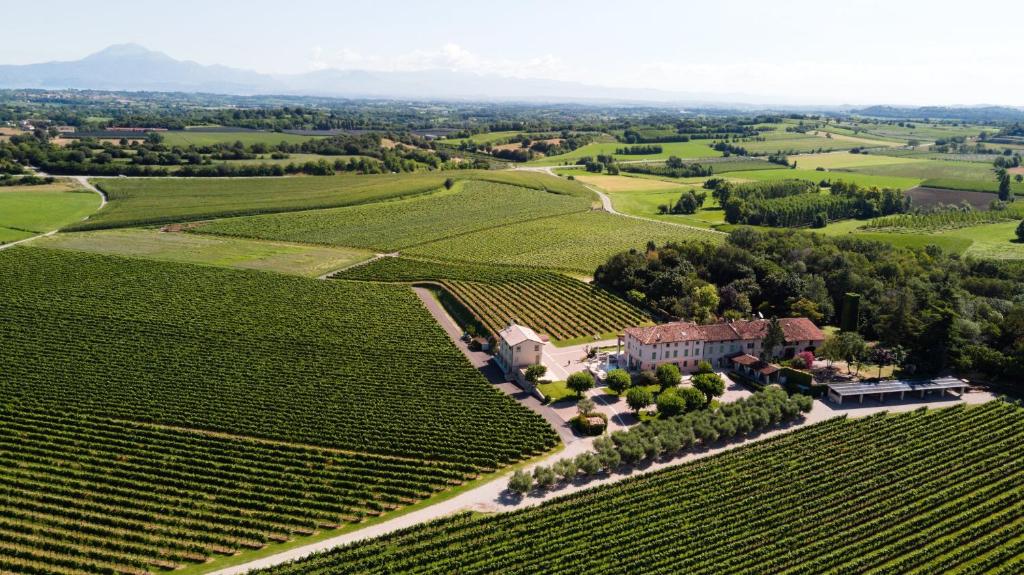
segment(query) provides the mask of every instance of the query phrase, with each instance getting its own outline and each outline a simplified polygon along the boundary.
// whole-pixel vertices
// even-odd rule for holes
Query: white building
[[[520,369],[533,365],[541,363],[542,353],[544,342],[533,330],[525,326],[518,325],[514,321],[510,321],[509,325],[498,333],[498,352],[496,358],[499,364],[507,376]]]
[[[627,367],[636,370],[655,370],[659,364],[675,363],[683,373],[693,372],[700,361],[708,361],[713,367],[726,368],[730,366],[730,358],[739,354],[758,356],[762,353],[762,341],[767,331],[769,320],[758,319],[703,325],[686,322],[677,322],[652,326],[627,328],[620,340],[620,347],[624,344]],[[785,344],[775,349],[773,355],[788,358],[801,351],[814,351],[825,339],[824,333],[807,318],[780,318],[778,321],[785,337]]]

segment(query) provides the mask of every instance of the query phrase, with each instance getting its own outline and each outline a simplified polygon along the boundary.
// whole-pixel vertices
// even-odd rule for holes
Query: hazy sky
[[[114,43],[135,42],[178,58],[276,73],[304,72],[327,67],[390,70],[441,68],[515,76],[572,80],[597,85],[645,87],[774,103],[1006,104],[1024,106],[1024,34],[1024,0],[953,1],[949,0],[682,1],[518,0],[513,2],[398,0],[348,1],[181,0],[21,1],[3,2],[4,31],[0,36],[0,64],[76,59]]]

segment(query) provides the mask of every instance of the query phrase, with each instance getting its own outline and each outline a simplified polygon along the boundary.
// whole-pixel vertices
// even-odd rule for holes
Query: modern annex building
[[[730,358],[741,353],[758,357],[762,352],[762,341],[768,329],[769,320],[758,319],[703,325],[687,322],[677,322],[645,327],[625,328],[620,345],[624,344],[624,352],[629,369],[652,370],[663,363],[675,363],[683,373],[694,371],[700,361],[707,361],[716,367],[728,367]],[[784,334],[785,344],[775,349],[773,355],[789,358],[799,351],[814,351],[824,340],[825,334],[807,318],[782,318],[778,320]]]

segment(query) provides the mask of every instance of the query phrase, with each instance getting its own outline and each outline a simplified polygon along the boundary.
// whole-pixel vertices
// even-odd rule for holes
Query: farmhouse
[[[498,352],[496,357],[497,361],[507,376],[515,371],[528,366],[541,363],[542,351],[544,342],[533,330],[525,326],[518,325],[514,321],[510,321],[508,325],[498,333]]]
[[[744,353],[755,358],[763,353],[762,342],[767,332],[769,320],[757,319],[703,325],[687,322],[677,322],[645,327],[627,328],[619,340],[620,349],[623,345],[627,364],[630,369],[651,370],[664,363],[676,364],[683,373],[694,371],[700,361],[706,361],[717,367],[724,368],[729,367],[731,358]],[[771,354],[788,358],[803,350],[814,351],[824,340],[824,333],[807,318],[782,318],[778,320],[784,334],[785,344],[776,348]]]

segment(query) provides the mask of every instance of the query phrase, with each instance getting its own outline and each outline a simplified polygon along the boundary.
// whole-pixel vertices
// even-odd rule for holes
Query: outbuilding
[[[541,363],[544,341],[535,331],[528,327],[520,325],[511,320],[508,325],[498,333],[498,351],[496,359],[507,377],[522,368]]]

